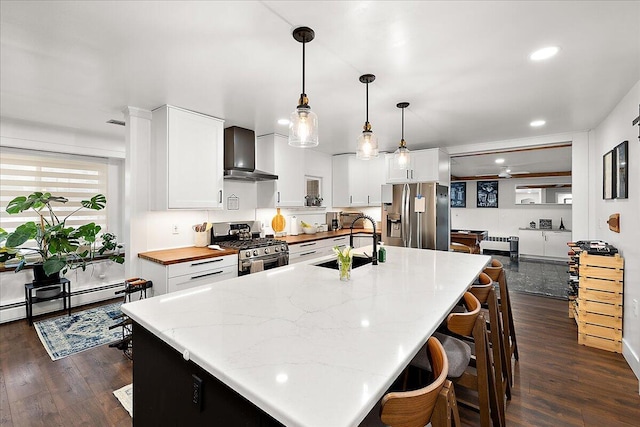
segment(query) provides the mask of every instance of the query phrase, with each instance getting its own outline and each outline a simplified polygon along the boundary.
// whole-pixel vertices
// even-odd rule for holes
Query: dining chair
[[[450,245],[450,251],[456,252],[469,253],[473,253],[473,252],[472,248],[466,245],[459,243],[455,242],[451,242]]]
[[[455,386],[477,391],[477,404],[458,398],[457,402],[480,412],[481,427],[498,426],[504,426],[504,411],[501,410],[497,384],[495,378],[493,358],[489,342],[485,316],[481,311],[480,301],[470,292],[466,292],[463,297],[467,312],[453,312],[448,315],[446,324],[450,334],[436,332],[433,336],[439,339],[445,350],[449,363],[449,372],[448,377]],[[428,371],[432,370],[426,351],[420,350],[409,365]],[[471,345],[461,338],[471,339],[476,353],[472,355]]]
[[[498,297],[499,309],[501,313],[503,329],[503,339],[506,350],[508,364],[509,382],[513,387],[513,371],[511,363],[512,356],[516,361],[519,360],[518,348],[514,323],[505,271],[502,263],[496,259],[492,259],[491,264],[483,270],[492,280],[498,284],[499,292]]]

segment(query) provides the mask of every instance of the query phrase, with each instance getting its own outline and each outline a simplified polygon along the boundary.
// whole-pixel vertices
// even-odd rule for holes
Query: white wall
[[[623,354],[636,375],[640,379],[640,318],[633,313],[633,301],[640,301],[640,231],[638,220],[640,209],[640,144],[638,126],[632,127],[631,122],[639,113],[638,107],[640,103],[640,80],[620,102],[603,122],[592,132],[593,146],[590,152],[592,172],[595,181],[591,188],[592,203],[590,207],[594,221],[590,234],[592,238],[604,240],[617,247],[625,260],[623,344]],[[602,200],[602,156],[621,142],[629,140],[628,164],[629,168],[629,199]],[[620,213],[620,234],[610,231],[606,222],[609,216],[614,213]]]
[[[0,120],[0,146],[80,155],[104,157],[109,158],[109,169],[110,175],[107,198],[109,205],[109,230],[115,233],[122,241],[122,175],[122,162],[125,154],[124,139],[124,127],[122,138],[84,133],[74,129],[55,127],[3,117]],[[103,261],[89,267],[85,272],[77,271],[67,273],[66,277],[70,279],[72,292],[94,288],[100,286],[123,282],[125,275],[125,266],[109,261]],[[24,302],[24,284],[33,281],[32,270],[24,270],[18,273],[10,272],[0,273],[0,305],[4,306]],[[83,304],[115,297],[114,289],[74,296],[71,305]],[[0,310],[0,322],[10,321],[26,317],[23,305],[15,308]],[[62,300],[56,300],[34,306],[34,314],[62,308]]]
[[[527,228],[532,220],[538,227],[539,219],[551,219],[553,228],[559,228],[561,218],[567,231],[572,229],[572,205],[526,205],[516,204],[515,187],[519,185],[563,183],[571,182],[571,177],[554,177],[552,178],[542,178],[522,179],[514,178],[498,180],[498,208],[476,208],[476,188],[477,181],[467,181],[466,190],[466,208],[451,208],[451,229],[460,229],[488,230],[490,236],[501,237],[518,236],[518,228]]]

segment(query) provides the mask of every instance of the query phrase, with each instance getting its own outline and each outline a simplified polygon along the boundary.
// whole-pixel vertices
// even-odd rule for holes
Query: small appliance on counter
[[[338,212],[327,212],[326,215],[326,221],[328,228],[332,231],[336,231],[342,228],[342,225],[340,221],[340,213]]]
[[[352,224],[354,229],[360,229],[364,228],[364,218],[355,219],[364,214],[359,211],[340,211],[340,223],[343,228],[351,228]]]

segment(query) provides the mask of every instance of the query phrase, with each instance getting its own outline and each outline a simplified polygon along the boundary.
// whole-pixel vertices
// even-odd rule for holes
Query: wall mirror
[[[555,183],[551,184],[538,184],[516,185],[515,190],[515,203],[519,205],[526,204],[572,204],[572,192],[571,183]]]

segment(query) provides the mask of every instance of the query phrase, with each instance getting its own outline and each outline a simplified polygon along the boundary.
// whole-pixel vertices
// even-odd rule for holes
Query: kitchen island
[[[370,264],[354,269],[349,282],[339,282],[337,271],[313,265],[328,260],[330,256],[123,305],[122,310],[134,320],[134,425],[257,425],[318,426],[354,426],[363,419],[399,375],[490,260],[488,256],[395,247],[387,247],[387,262],[376,266]]]

